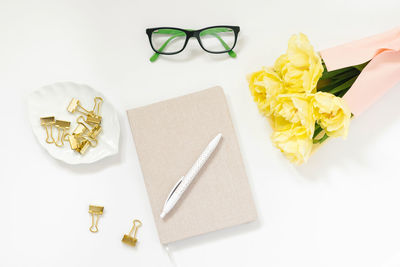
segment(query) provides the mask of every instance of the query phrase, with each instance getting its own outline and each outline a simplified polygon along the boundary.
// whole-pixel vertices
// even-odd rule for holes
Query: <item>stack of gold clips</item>
[[[44,117],[40,118],[41,124],[46,129],[46,142],[50,144],[54,143],[56,146],[61,147],[64,145],[64,141],[69,141],[71,149],[75,150],[81,154],[85,154],[87,150],[90,146],[94,147],[98,144],[97,138],[102,129],[101,126],[102,117],[100,115],[100,108],[103,101],[102,97],[94,97],[94,106],[92,110],[85,109],[77,98],[73,98],[67,108],[68,112],[73,113],[78,112],[82,114],[77,119],[77,126],[72,134],[68,133],[71,123],[68,121],[56,120],[54,116],[50,117]],[[58,136],[56,141],[53,136],[53,125],[58,129]]]

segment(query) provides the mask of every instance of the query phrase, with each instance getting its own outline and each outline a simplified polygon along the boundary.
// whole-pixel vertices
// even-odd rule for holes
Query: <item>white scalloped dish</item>
[[[29,117],[33,132],[41,146],[53,157],[69,164],[85,164],[94,162],[109,156],[117,154],[119,149],[119,145],[120,127],[117,112],[102,94],[86,85],[83,85],[70,82],[64,82],[45,86],[31,93],[27,98]],[[40,123],[40,117],[54,116],[56,119],[70,121],[71,124],[69,132],[73,131],[77,125],[76,120],[81,113],[76,113],[72,114],[67,111],[67,107],[72,98],[78,98],[84,108],[91,109],[94,104],[94,97],[102,97],[104,101],[101,106],[100,114],[102,117],[101,127],[102,131],[98,137],[98,143],[96,147],[90,147],[87,152],[83,155],[71,149],[69,143],[64,141],[64,147],[58,147],[53,144],[46,143],[46,132]],[[53,126],[53,135],[56,140],[58,135],[58,131]]]

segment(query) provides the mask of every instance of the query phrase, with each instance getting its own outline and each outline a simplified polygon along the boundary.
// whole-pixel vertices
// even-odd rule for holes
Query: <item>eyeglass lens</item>
[[[224,27],[214,27],[216,28],[211,28],[201,31],[199,35],[201,43],[204,49],[210,52],[224,52],[228,51],[232,49],[235,42],[235,35],[234,31],[230,28]]]
[[[164,28],[166,29],[160,29],[153,31],[152,35],[151,36],[151,41],[154,49],[159,52],[168,53],[174,53],[178,52],[182,50],[184,46],[186,38],[186,33],[180,30],[172,29]]]

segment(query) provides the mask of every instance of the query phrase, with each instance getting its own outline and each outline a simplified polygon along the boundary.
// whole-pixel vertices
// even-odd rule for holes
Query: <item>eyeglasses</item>
[[[172,55],[177,54],[183,51],[191,37],[195,37],[204,51],[215,54],[228,53],[232,58],[236,58],[236,54],[232,49],[235,47],[240,27],[236,26],[213,26],[198,30],[182,29],[170,27],[162,27],[145,29],[149,38],[150,44],[155,53],[153,55],[150,59],[151,63],[158,59],[160,54],[167,55]]]

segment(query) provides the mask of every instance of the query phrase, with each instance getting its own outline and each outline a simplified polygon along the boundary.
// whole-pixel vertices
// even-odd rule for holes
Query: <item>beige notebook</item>
[[[225,96],[221,87],[215,87],[206,90],[131,110],[127,112],[152,210],[161,243],[165,244],[179,240],[256,220],[257,215],[234,129],[232,123]],[[206,146],[218,133],[222,133],[222,138],[217,148],[173,210],[162,220],[160,216],[165,200],[176,183],[192,166]]]

